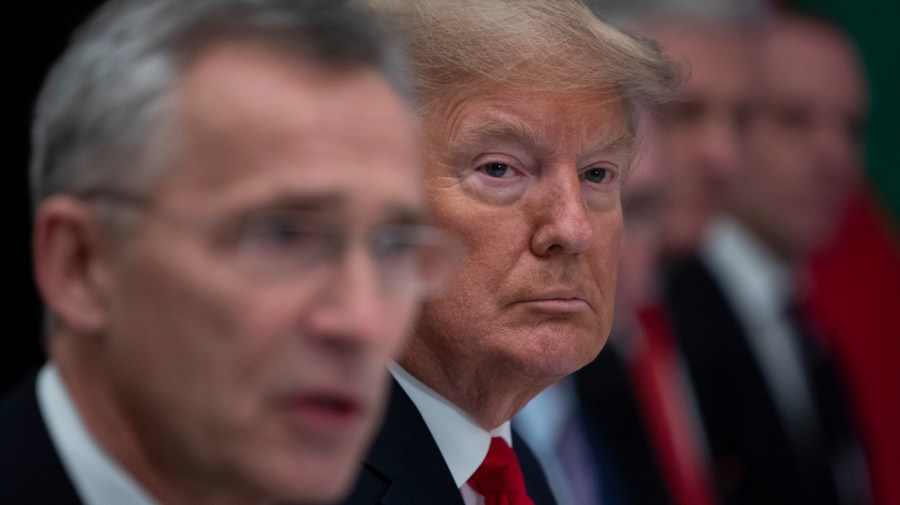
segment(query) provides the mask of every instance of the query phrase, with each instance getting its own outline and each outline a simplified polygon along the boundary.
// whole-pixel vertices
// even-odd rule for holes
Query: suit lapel
[[[384,424],[364,462],[365,471],[370,472],[385,483],[387,490],[379,501],[351,501],[351,503],[381,503],[385,505],[405,505],[413,503],[425,503],[433,505],[463,505],[462,498],[438,447],[420,414],[412,402],[396,381],[392,381],[392,394]]]
[[[400,386],[393,380],[392,393],[384,423],[363,463],[363,471],[355,490],[344,505],[404,505],[417,504],[440,505],[464,505],[460,492],[456,485],[440,451],[418,410]],[[513,445],[519,458],[529,494],[537,505],[555,505],[551,492],[538,462],[523,440],[513,432]]]

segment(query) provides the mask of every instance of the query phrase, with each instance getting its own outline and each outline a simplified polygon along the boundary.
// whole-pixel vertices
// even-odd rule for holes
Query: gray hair
[[[559,90],[592,89],[612,92],[622,100],[634,125],[640,109],[655,106],[671,97],[679,81],[678,70],[651,41],[623,33],[597,19],[583,4],[574,0],[370,0],[371,5],[404,37],[411,68],[415,103],[421,116],[426,115],[448,95],[462,89],[477,89],[484,85],[510,85],[535,90]]]
[[[351,0],[112,0],[104,6],[77,32],[69,48],[50,73],[38,99],[32,133],[32,159],[30,171],[33,208],[37,208],[44,199],[59,192],[79,193],[100,187],[143,189],[161,176],[164,156],[172,156],[174,136],[168,128],[177,80],[199,52],[215,42],[230,39],[250,39],[284,51],[287,55],[332,68],[373,68],[383,73],[401,95],[406,95],[405,75],[399,54],[366,12]]]

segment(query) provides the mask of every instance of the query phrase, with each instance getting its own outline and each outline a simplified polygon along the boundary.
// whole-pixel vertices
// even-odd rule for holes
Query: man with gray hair
[[[638,111],[667,97],[676,78],[673,67],[654,47],[608,27],[575,0],[388,0],[372,2],[404,37],[412,67],[415,106],[422,125],[427,197],[438,222],[466,246],[468,258],[439,296],[426,302],[412,339],[392,371],[396,384],[385,425],[365,461],[361,480],[348,503],[457,504],[554,503],[538,466],[522,441],[511,431],[509,421],[538,392],[594,359],[605,341],[611,325],[622,220],[619,185],[628,172],[634,148]]]
[[[427,224],[411,115],[395,87],[402,85],[392,51],[370,19],[347,2],[266,0],[127,0],[108,3],[81,31],[50,75],[38,103],[33,134],[34,258],[37,283],[46,306],[48,363],[0,404],[0,503],[177,504],[333,501],[344,496],[382,412],[387,362],[410,329],[423,294],[435,287],[449,265],[449,242]]]

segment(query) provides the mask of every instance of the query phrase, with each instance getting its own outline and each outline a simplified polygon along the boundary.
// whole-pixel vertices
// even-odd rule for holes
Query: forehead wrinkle
[[[532,146],[546,152],[553,152],[555,148],[550,136],[542,129],[533,127],[530,122],[521,120],[514,116],[502,113],[490,112],[487,120],[475,122],[474,120],[462,120],[459,132],[456,136],[456,144],[463,146],[472,145],[484,139],[492,139],[504,141],[510,141]],[[630,157],[634,147],[634,137],[627,128],[611,124],[600,133],[597,138],[592,140],[584,151],[588,153],[607,152],[622,152]],[[577,130],[576,125],[571,125],[571,130]],[[471,125],[465,123],[476,123]]]
[[[479,117],[463,119],[459,128],[459,132],[456,136],[456,143],[460,145],[470,145],[486,139],[509,141],[535,146],[543,146],[547,143],[540,131],[533,127],[527,122],[512,116],[492,111],[486,114],[487,118]]]

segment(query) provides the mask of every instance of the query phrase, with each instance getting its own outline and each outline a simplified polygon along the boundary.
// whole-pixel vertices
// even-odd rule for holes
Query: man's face
[[[377,226],[419,219],[423,209],[416,145],[408,113],[382,77],[372,70],[336,71],[301,63],[248,43],[222,43],[206,51],[190,68],[177,91],[176,125],[184,144],[173,167],[152,196],[153,208],[124,246],[110,254],[105,361],[117,401],[154,462],[171,473],[172,481],[254,495],[331,501],[347,489],[380,415],[385,384],[385,365],[410,328],[419,302],[417,294],[381,290],[377,267],[358,242],[308,276],[264,272],[273,265],[256,264],[257,272],[244,263],[284,256],[283,248],[300,247],[288,224],[299,216],[302,223],[363,233]],[[255,222],[253,233],[237,245],[231,233]]]
[[[664,247],[668,255],[678,256],[695,250],[699,245],[711,220],[723,209],[725,192],[735,175],[742,169],[745,155],[745,130],[754,97],[754,74],[747,36],[735,27],[683,21],[651,27],[648,33],[659,39],[666,53],[684,65],[688,78],[679,98],[663,114],[661,137],[668,168],[670,185],[669,192],[670,204],[665,215]]]
[[[861,141],[866,105],[866,97],[860,63],[849,42],[840,34],[825,26],[803,21],[784,21],[773,25],[763,45],[763,96],[760,112],[750,128],[750,167],[735,186],[737,214],[780,254],[790,260],[806,255],[828,238],[836,225],[847,197],[857,185],[861,169]]]
[[[426,116],[426,194],[438,221],[466,246],[468,258],[439,299],[428,301],[403,366],[416,370],[421,367],[425,355],[447,376],[459,390],[488,377],[514,377],[523,384],[542,384],[580,368],[598,353],[610,329],[622,222],[619,194],[620,182],[630,160],[631,139],[620,102],[609,95],[595,92],[535,92],[508,88],[447,99],[442,108]]]

